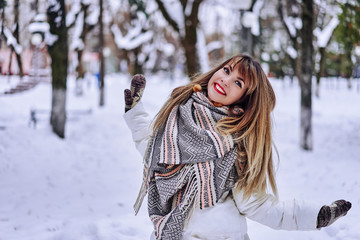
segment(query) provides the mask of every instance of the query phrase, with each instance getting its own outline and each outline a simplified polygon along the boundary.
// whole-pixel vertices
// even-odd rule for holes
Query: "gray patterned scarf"
[[[156,239],[181,239],[185,222],[192,208],[197,207],[201,209],[212,206],[226,197],[238,178],[234,165],[237,155],[237,148],[230,136],[224,136],[215,131],[215,123],[227,115],[229,110],[225,107],[218,108],[213,105],[202,92],[194,93],[185,104],[176,106],[170,114],[165,127],[162,131],[158,131],[150,141],[145,155],[144,168],[144,181],[134,208],[137,214],[144,197],[148,191],[148,209],[150,218],[154,225]]]

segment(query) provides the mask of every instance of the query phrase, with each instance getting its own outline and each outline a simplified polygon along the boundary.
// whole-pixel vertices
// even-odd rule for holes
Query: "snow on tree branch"
[[[68,13],[67,12],[66,21],[66,26],[69,27],[75,24],[76,18],[76,16],[80,13],[81,9],[81,5],[80,2],[76,2],[72,4],[70,9]]]
[[[72,38],[70,48],[71,50],[75,50],[76,49],[81,50],[84,48],[84,44],[80,37],[82,33],[84,26],[84,13],[82,10],[78,15],[76,19],[75,26],[72,33]]]
[[[48,15],[50,15],[52,16],[52,20],[50,21],[54,22],[56,27],[59,28],[61,25],[62,18],[63,12],[62,13],[60,2],[55,0],[48,0],[48,10],[47,8]]]
[[[44,38],[45,43],[49,46],[53,46],[54,43],[58,40],[58,36],[50,33],[48,30],[46,33],[45,31],[45,40]]]
[[[337,16],[334,16],[326,27],[322,30],[318,28],[317,27],[314,31],[314,34],[317,38],[317,43],[318,47],[325,47],[327,46],[334,31],[337,26],[338,26],[339,22]]]
[[[3,28],[5,29],[3,29],[6,40],[6,43],[8,46],[12,46],[17,54],[19,54],[21,53],[23,49],[21,45],[17,42],[16,38],[15,38],[10,30],[6,27]]]
[[[174,29],[176,31],[181,34],[185,33],[184,32],[184,18],[181,4],[177,1],[172,1],[168,2],[167,0],[166,2],[159,0],[155,0],[158,5],[159,10],[161,11],[163,16]]]
[[[207,52],[209,53],[215,50],[221,49],[223,47],[223,43],[220,41],[213,41],[209,43],[208,43],[206,47],[207,47]]]
[[[302,28],[302,20],[300,18],[296,17],[291,17],[287,16],[289,17],[284,17],[284,21],[292,37],[296,37],[297,30]]]
[[[185,8],[184,15],[186,16],[190,16],[192,12],[193,4],[194,1],[192,0],[188,0]]]
[[[113,32],[114,36],[115,42],[118,48],[121,49],[131,50],[136,48],[140,46],[144,43],[147,42],[152,39],[154,33],[150,31],[142,32],[142,28],[139,24],[133,28],[129,30],[128,34],[125,36],[122,35],[121,31],[118,27],[117,25],[113,24],[111,27],[111,31]]]
[[[197,49],[198,53],[201,70],[202,72],[206,72],[209,71],[210,67],[209,68],[208,51],[206,45],[206,41],[205,36],[203,31],[199,26],[197,29],[197,38],[198,40],[196,44]]]
[[[100,9],[96,7],[94,6],[96,5],[91,5],[90,10],[90,14],[86,17],[85,22],[89,25],[96,25],[98,21],[100,12]]]
[[[289,46],[286,48],[287,55],[288,54],[292,59],[296,59],[297,57],[297,51],[293,48],[295,47]]]

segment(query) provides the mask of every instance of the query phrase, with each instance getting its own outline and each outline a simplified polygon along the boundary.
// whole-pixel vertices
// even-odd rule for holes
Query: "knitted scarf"
[[[156,133],[149,142],[144,162],[144,181],[137,200],[134,207],[137,214],[146,193],[148,191],[148,210],[150,218],[154,225],[156,239],[181,239],[185,222],[189,216],[190,211],[194,206],[201,209],[209,207],[226,198],[229,192],[234,186],[238,177],[234,165],[237,158],[237,148],[230,136],[224,136],[215,131],[216,122],[228,115],[228,109],[224,107],[219,108],[212,105],[202,92],[193,93],[185,104],[176,106],[170,114],[164,129]]]

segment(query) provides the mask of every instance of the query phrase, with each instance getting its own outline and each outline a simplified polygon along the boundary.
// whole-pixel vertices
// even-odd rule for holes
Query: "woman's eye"
[[[230,72],[228,68],[226,67],[223,68],[226,74],[229,74]]]
[[[242,83],[241,82],[237,80],[237,81],[234,82],[237,84],[241,89],[242,87]]]

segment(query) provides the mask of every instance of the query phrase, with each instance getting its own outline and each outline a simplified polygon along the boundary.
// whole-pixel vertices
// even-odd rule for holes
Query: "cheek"
[[[245,90],[241,90],[235,93],[234,94],[233,98],[234,102],[236,102],[240,100],[243,96],[245,92]]]

